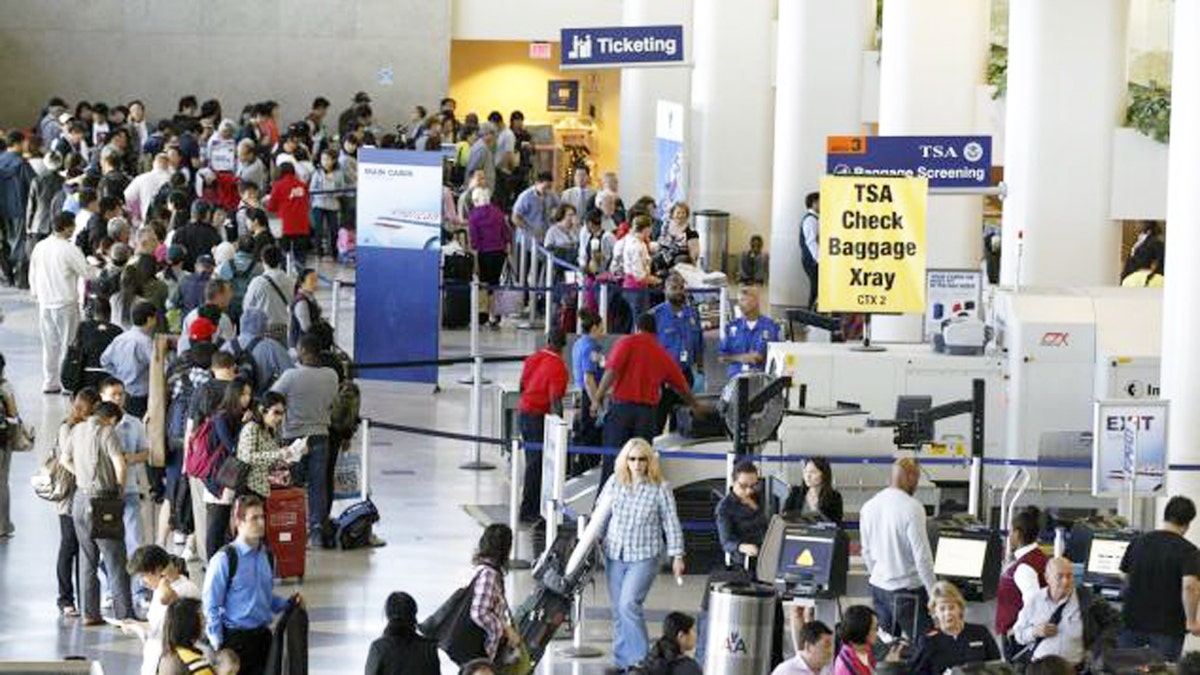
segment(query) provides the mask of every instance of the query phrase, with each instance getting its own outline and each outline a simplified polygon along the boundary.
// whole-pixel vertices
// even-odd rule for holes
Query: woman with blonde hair
[[[642,605],[657,574],[663,549],[673,558],[673,573],[680,578],[685,570],[683,537],[672,490],[663,479],[660,461],[649,442],[640,438],[634,438],[626,442],[616,459],[614,474],[605,485],[597,502],[596,517],[606,520],[601,526],[610,600],[613,611],[613,650],[616,665],[623,668],[634,666],[646,656],[649,644]]]
[[[1001,656],[996,642],[985,625],[965,623],[966,601],[957,587],[949,581],[939,581],[933,586],[928,606],[929,611],[936,625],[936,629],[924,635],[919,636],[908,664],[910,675],[938,675],[959,665],[999,660]]]

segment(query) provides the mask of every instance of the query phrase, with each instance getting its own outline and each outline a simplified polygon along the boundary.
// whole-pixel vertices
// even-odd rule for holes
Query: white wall
[[[365,90],[374,95],[376,118],[388,124],[400,121],[402,112],[417,103],[435,104],[448,87],[450,0],[160,0],[36,0],[6,3],[0,18],[0,77],[0,125],[30,124],[47,99],[56,94],[70,102],[103,100],[111,105],[139,98],[145,100],[151,120],[174,114],[179,96],[218,97],[227,113],[236,115],[244,104],[269,99],[281,102],[283,122],[299,120],[317,94],[332,100],[335,114],[348,105],[355,90]],[[394,69],[394,85],[380,85],[376,75],[383,66]]]
[[[589,27],[620,26],[622,22],[622,0],[450,0],[452,4],[452,39],[558,41],[563,27]],[[432,2],[435,0],[416,0],[424,2]]]

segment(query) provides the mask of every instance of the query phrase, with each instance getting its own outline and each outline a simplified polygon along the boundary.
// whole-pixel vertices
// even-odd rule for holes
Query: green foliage
[[[1007,73],[1008,63],[1007,48],[998,44],[991,44],[987,70],[987,83],[995,87],[992,98],[999,99],[1005,96],[1007,89]]]
[[[1145,135],[1161,143],[1168,143],[1170,134],[1171,98],[1171,88],[1160,85],[1155,81],[1151,81],[1147,86],[1134,83],[1129,84],[1130,101],[1127,110],[1125,124]]]

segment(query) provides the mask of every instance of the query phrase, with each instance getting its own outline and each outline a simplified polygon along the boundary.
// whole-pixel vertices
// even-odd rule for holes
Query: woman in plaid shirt
[[[611,607],[613,612],[614,657],[617,667],[630,667],[642,661],[648,650],[648,636],[644,618],[643,604],[657,573],[664,548],[673,559],[673,571],[677,578],[684,574],[684,541],[672,490],[663,479],[658,456],[647,441],[635,437],[627,442],[616,459],[614,475],[604,486],[596,511],[602,518],[607,517],[603,543]],[[606,500],[609,504],[607,516],[602,514]]]
[[[470,612],[470,619],[482,629],[485,635],[484,644],[485,654],[480,654],[493,662],[497,659],[502,639],[510,646],[517,645],[520,639],[512,626],[504,588],[504,574],[507,569],[513,538],[512,530],[505,524],[493,524],[486,527],[482,535],[473,561],[475,565],[472,602]]]

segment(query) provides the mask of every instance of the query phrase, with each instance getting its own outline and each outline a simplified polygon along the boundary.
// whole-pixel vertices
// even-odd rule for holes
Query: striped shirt
[[[673,493],[668,483],[657,484],[646,482],[629,485],[621,484],[614,476],[605,486],[601,499],[607,495],[612,500],[611,513],[604,533],[604,552],[608,558],[626,562],[635,562],[658,557],[663,553],[665,537],[666,552],[672,557],[684,555],[684,542]]]

